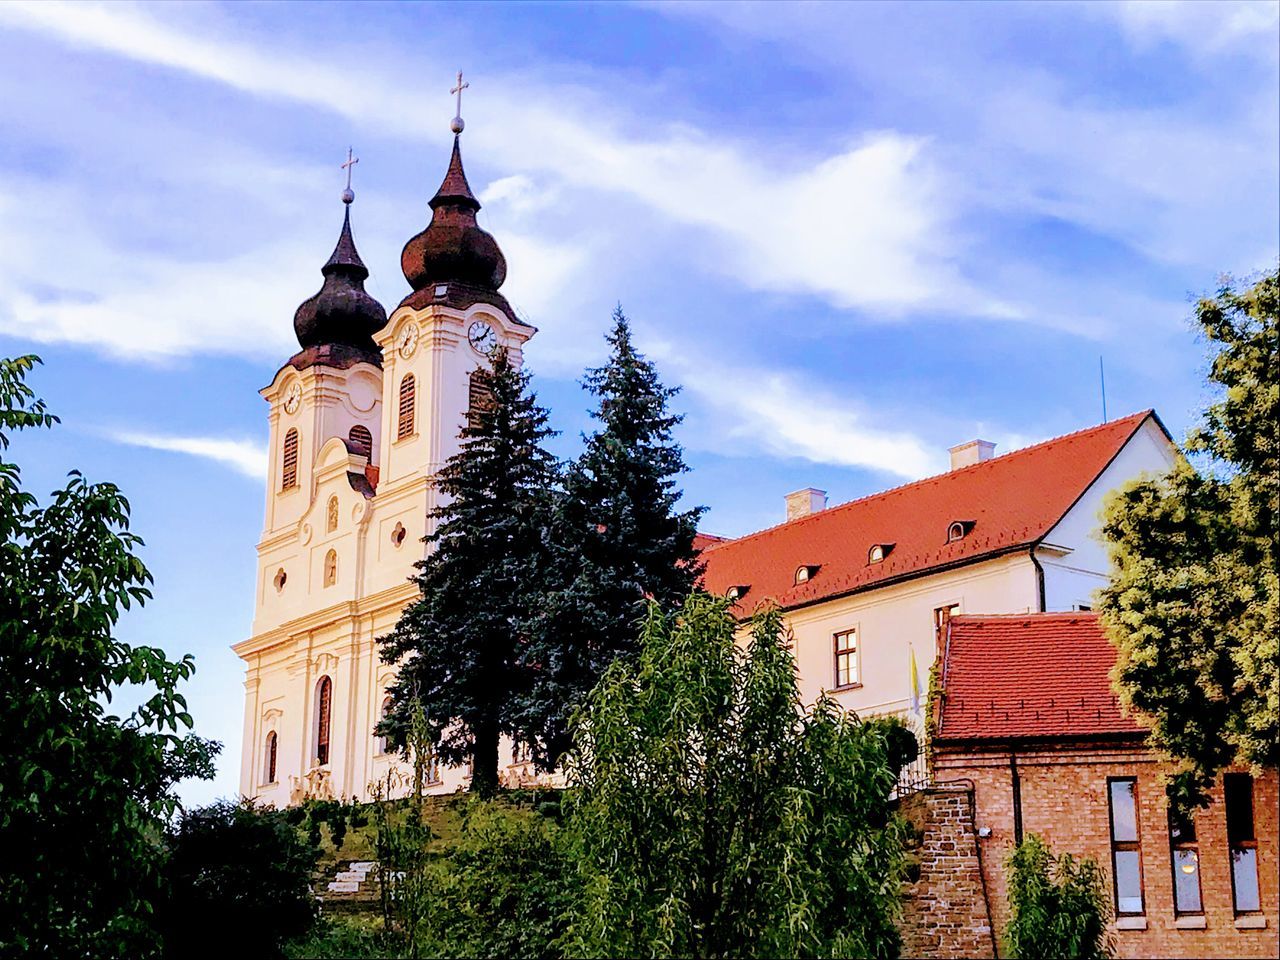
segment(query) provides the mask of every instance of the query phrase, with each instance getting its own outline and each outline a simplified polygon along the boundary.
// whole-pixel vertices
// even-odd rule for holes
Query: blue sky
[[[398,269],[399,247],[423,226],[447,160],[454,72],[466,70],[464,160],[511,269],[504,293],[541,330],[525,353],[569,455],[587,423],[580,371],[601,359],[610,309],[620,300],[669,383],[682,385],[688,499],[709,507],[705,529],[737,535],[778,521],[784,492],[813,484],[841,501],[942,469],[946,447],[980,435],[1006,450],[1099,421],[1098,356],[1105,356],[1110,413],[1154,407],[1179,435],[1204,399],[1202,347],[1188,323],[1191,296],[1211,290],[1222,272],[1248,275],[1274,263],[1279,248],[1278,3],[837,4],[81,5],[0,4],[0,355],[38,351],[47,362],[33,380],[64,425],[13,445],[31,489],[47,492],[74,466],[126,489],[156,582],[156,601],[123,621],[122,636],[198,657],[189,695],[199,732],[227,743],[219,780],[185,790],[194,802],[235,791],[242,704],[241,665],[228,648],[250,629],[255,544],[262,522],[265,407],[256,392],[294,350],[291,314],[315,290],[341,221],[342,159],[356,146],[354,228],[373,292],[389,309],[409,290]]]

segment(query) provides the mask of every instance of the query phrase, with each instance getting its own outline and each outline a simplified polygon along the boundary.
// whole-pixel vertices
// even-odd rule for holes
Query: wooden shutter
[[[290,428],[285,435],[283,451],[282,489],[288,489],[297,485],[298,441],[298,434],[296,428]]]
[[[416,381],[412,374],[408,374],[401,381],[399,393],[398,423],[397,438],[402,439],[413,434],[415,427],[415,415]]]
[[[371,457],[372,445],[372,436],[370,430],[362,425],[355,425],[349,432],[349,446],[352,453],[364,455],[366,457]]]
[[[494,401],[492,392],[488,384],[483,381],[483,373],[479,370],[475,370],[470,374],[469,391],[468,426],[473,432],[479,428],[479,412],[492,409]]]
[[[318,695],[319,701],[316,759],[319,764],[327,764],[329,759],[331,702],[332,684],[330,678],[326,675],[320,682]]]

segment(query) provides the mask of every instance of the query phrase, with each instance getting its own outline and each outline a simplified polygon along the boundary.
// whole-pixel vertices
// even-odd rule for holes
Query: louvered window
[[[408,374],[401,381],[399,393],[398,421],[397,438],[402,439],[413,434],[415,429],[416,380],[412,374]]]
[[[283,449],[282,489],[288,489],[297,486],[298,442],[298,431],[294,428],[290,428],[285,435]]]
[[[349,448],[352,453],[362,455],[366,457],[371,457],[372,445],[372,436],[370,430],[362,425],[355,425],[349,432]]]
[[[480,428],[479,413],[492,409],[494,400],[491,388],[485,381],[483,371],[475,370],[470,374],[469,393],[468,424],[470,430],[474,431]]]

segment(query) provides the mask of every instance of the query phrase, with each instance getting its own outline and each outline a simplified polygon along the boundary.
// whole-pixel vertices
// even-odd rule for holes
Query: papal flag
[[[921,711],[921,689],[917,664],[913,646],[909,646],[910,662],[911,709],[913,714],[919,716]]]

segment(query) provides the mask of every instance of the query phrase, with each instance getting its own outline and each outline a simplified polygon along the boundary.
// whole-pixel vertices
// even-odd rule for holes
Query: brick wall
[[[1254,782],[1254,813],[1262,914],[1238,919],[1234,914],[1224,812],[1219,785],[1212,806],[1196,815],[1204,917],[1176,917],[1174,909],[1172,867],[1160,765],[1142,748],[1100,747],[1019,752],[1013,757],[1020,782],[1023,832],[1040,834],[1056,852],[1094,857],[1106,872],[1110,891],[1110,835],[1107,790],[1108,777],[1136,777],[1145,915],[1139,919],[1126,918],[1127,929],[1112,929],[1117,957],[1278,957],[1277,924],[1280,914],[1278,787],[1274,770]],[[990,836],[978,840],[995,929],[1001,932],[1007,920],[1004,862],[1015,840],[1011,757],[1005,752],[938,752],[933,763],[936,781],[968,781],[973,787],[976,829],[990,829]]]
[[[904,956],[940,958],[989,958],[994,956],[991,926],[982,887],[983,880],[978,843],[974,830],[973,795],[969,789],[954,787],[923,790],[899,800],[899,813],[912,824],[915,837],[912,851],[918,865],[918,878],[904,890],[904,912],[901,926]]]

